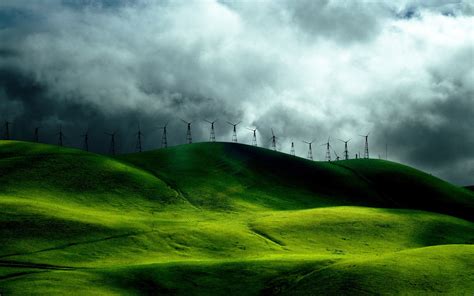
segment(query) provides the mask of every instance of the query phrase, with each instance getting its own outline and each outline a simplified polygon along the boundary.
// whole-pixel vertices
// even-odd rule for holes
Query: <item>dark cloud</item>
[[[468,173],[473,169],[464,169],[464,172],[449,171],[448,167],[461,167],[465,164],[471,163],[474,159],[474,150],[469,147],[474,147],[474,139],[472,131],[474,124],[474,89],[469,77],[472,73],[472,48],[462,48],[449,59],[431,66],[429,71],[430,83],[429,82],[430,92],[434,94],[432,100],[419,102],[412,98],[413,102],[407,109],[405,114],[395,113],[388,116],[392,120],[386,121],[380,120],[383,126],[380,130],[388,140],[391,147],[396,151],[400,158],[414,165],[423,167],[437,174],[447,178],[457,174],[456,179],[463,183],[471,183],[473,175]],[[410,90],[404,94],[410,96]]]
[[[333,39],[337,42],[343,43],[359,41],[366,41],[376,37],[380,28],[381,22],[385,21],[384,16],[387,16],[388,12],[384,5],[374,2],[369,4],[361,2],[333,1],[328,0],[320,1],[290,1],[284,2],[284,7],[288,11],[291,21],[295,23],[301,28],[303,32],[313,37],[318,37],[326,39]]]
[[[258,127],[260,145],[269,146],[272,128],[279,139],[279,150],[289,152],[291,140],[295,142],[298,156],[306,156],[307,147],[300,141],[315,139],[314,153],[316,159],[323,159],[325,150],[321,145],[330,135],[333,148],[342,155],[343,144],[335,139],[352,139],[349,147],[351,156],[364,150],[362,134],[370,132],[371,155],[384,157],[387,144],[390,159],[408,163],[460,184],[474,183],[472,173],[474,134],[468,132],[472,126],[474,77],[473,69],[472,5],[465,1],[453,3],[404,1],[395,2],[288,1],[248,3],[240,1],[164,1],[160,2],[140,1],[6,1],[0,2],[0,117],[13,122],[13,135],[19,139],[31,139],[35,126],[41,126],[41,139],[54,144],[59,124],[64,128],[68,145],[81,147],[81,134],[90,129],[91,150],[107,153],[109,139],[103,132],[117,131],[120,152],[132,152],[135,147],[135,134],[139,123],[143,128],[145,149],[152,149],[160,145],[161,125],[170,120],[170,145],[185,143],[186,126],[179,118],[192,121],[195,141],[208,140],[210,127],[203,119],[219,119],[216,128],[218,140],[230,140],[232,128],[225,121],[243,121],[238,130],[239,142],[250,143],[252,134],[244,127]]]

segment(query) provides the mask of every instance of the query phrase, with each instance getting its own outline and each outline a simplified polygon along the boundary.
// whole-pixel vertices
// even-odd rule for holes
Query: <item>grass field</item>
[[[0,295],[55,294],[118,295],[179,294],[183,295],[330,294],[347,295],[386,294],[438,294],[471,295],[474,291],[474,193],[409,167],[382,160],[355,160],[331,162],[313,162],[260,148],[231,143],[201,143],[120,156],[115,158],[49,145],[0,140]]]

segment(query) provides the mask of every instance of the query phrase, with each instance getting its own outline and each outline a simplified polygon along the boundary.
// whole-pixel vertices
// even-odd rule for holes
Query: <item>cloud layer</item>
[[[185,125],[179,119],[193,120],[194,139],[203,141],[208,139],[208,126],[202,119],[220,119],[216,126],[218,139],[230,140],[231,128],[225,121],[244,121],[239,132],[239,140],[248,144],[251,134],[244,126],[259,127],[261,145],[268,145],[272,127],[279,137],[281,150],[288,152],[291,140],[295,141],[298,155],[305,156],[306,148],[301,141],[315,139],[319,145],[331,136],[334,149],[341,155],[343,146],[336,138],[352,139],[350,143],[351,155],[363,151],[363,138],[357,135],[370,132],[371,155],[385,157],[386,144],[390,159],[410,164],[458,184],[474,184],[474,115],[474,51],[473,6],[466,1],[445,4],[440,1],[361,2],[331,1],[273,1],[253,3],[238,1],[121,1],[47,1],[40,4],[30,1],[2,1],[0,7],[0,81],[0,117],[14,122],[14,137],[29,139],[35,126],[42,126],[42,140],[53,143],[58,125],[63,125],[69,145],[80,146],[80,135],[89,128],[93,150],[107,152],[107,140],[104,131],[118,131],[121,152],[133,151],[135,130],[138,123],[144,128],[146,148],[151,149],[160,145],[160,125],[170,120],[170,144],[185,143]],[[324,148],[317,145],[316,158],[324,158]]]

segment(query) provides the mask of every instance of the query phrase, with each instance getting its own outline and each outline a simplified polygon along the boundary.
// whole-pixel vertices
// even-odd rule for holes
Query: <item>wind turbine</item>
[[[232,141],[233,142],[237,143],[238,142],[237,139],[236,126],[242,122],[240,120],[239,122],[235,124],[229,121],[227,121],[227,123],[233,126],[233,130]]]
[[[187,127],[186,140],[188,144],[191,144],[192,143],[191,128],[191,123],[193,122],[188,122],[182,119],[181,119],[186,125],[187,123]]]
[[[271,146],[272,150],[276,151],[277,150],[276,143],[277,138],[274,133],[273,129],[271,129],[272,135],[272,137],[270,139],[272,142]]]
[[[137,151],[141,153],[142,151],[142,139],[143,133],[141,131],[140,124],[138,124],[137,138],[136,147],[136,151]]]
[[[308,153],[307,154],[307,158],[311,160],[313,160],[312,147],[312,143],[316,142],[314,141],[316,140],[313,140],[309,142],[305,141],[301,141],[304,143],[305,143],[309,145]]]
[[[5,121],[4,139],[6,140],[10,140],[10,130],[9,128],[11,124],[11,122],[7,121]]]
[[[115,155],[116,153],[116,146],[115,139],[116,133],[115,131],[112,133],[105,132],[103,133],[111,137],[111,139],[109,149],[109,154]]]
[[[58,137],[58,144],[59,146],[63,146],[64,134],[62,131],[62,127],[60,124],[59,128],[59,132],[57,133]]]
[[[168,147],[167,136],[167,126],[169,122],[169,121],[163,126],[158,128],[163,129],[163,132],[161,142],[161,148],[166,148]]]
[[[38,143],[39,141],[39,131],[40,127],[36,127],[34,130],[34,142]]]
[[[84,139],[83,142],[83,149],[88,152],[89,150],[89,130],[86,130],[85,134],[84,134],[80,136]]]
[[[340,141],[344,143],[344,159],[347,160],[349,159],[348,144],[348,143],[351,139],[345,141],[340,139],[337,139]]]
[[[325,146],[327,147],[326,151],[326,155],[325,157],[326,161],[330,161],[329,162],[331,161],[330,146],[331,148],[330,144],[329,139],[330,141],[330,137],[328,137],[328,141],[320,146]]]
[[[370,131],[367,135],[358,135],[365,138],[365,143],[364,154],[364,158],[368,159],[369,157],[369,151],[368,136],[370,135]]]
[[[212,122],[208,120],[204,120],[207,122],[210,124],[211,124],[210,132],[210,136],[209,141],[212,142],[216,142],[215,132],[214,127],[215,122],[217,122],[217,119],[213,121]]]
[[[257,140],[256,133],[257,129],[255,128],[256,129],[247,128],[248,130],[253,132],[252,145],[253,146],[257,146],[255,147],[259,146],[257,144]]]

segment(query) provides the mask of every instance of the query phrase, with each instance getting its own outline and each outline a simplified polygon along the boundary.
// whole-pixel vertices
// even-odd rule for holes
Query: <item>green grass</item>
[[[121,156],[114,158],[55,146],[12,141],[0,141],[0,291],[7,295],[80,293],[90,295],[138,295],[151,293],[212,295],[225,294],[255,295],[263,293],[280,294],[413,294],[436,294],[471,295],[474,291],[474,224],[472,220],[474,193],[409,167],[381,160],[356,160],[332,162],[313,162],[260,148],[228,143],[202,143]]]

